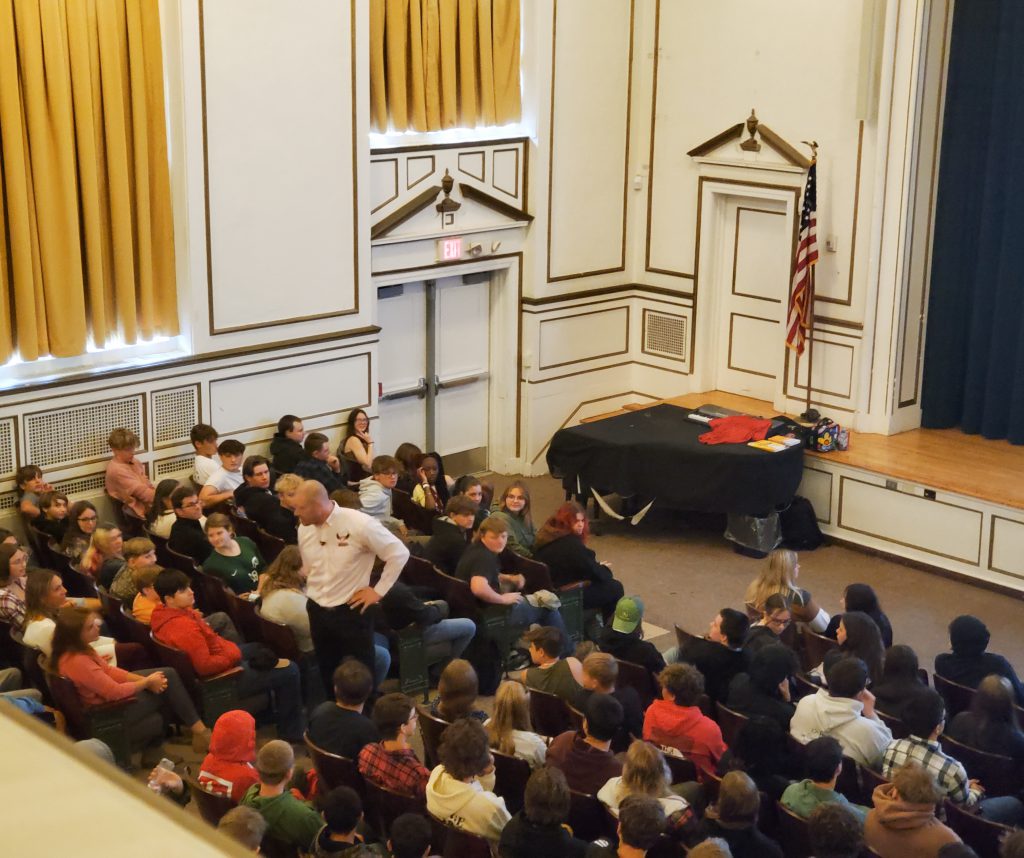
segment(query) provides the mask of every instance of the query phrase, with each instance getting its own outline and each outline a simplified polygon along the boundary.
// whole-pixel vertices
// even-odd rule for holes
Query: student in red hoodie
[[[287,660],[279,660],[275,669],[257,671],[245,661],[259,645],[248,643],[239,647],[215,633],[194,608],[194,596],[188,577],[178,570],[163,570],[153,585],[162,603],[153,610],[151,625],[154,636],[161,642],[187,652],[195,672],[201,677],[213,676],[241,664],[243,670],[237,689],[239,698],[243,699],[265,692],[272,692],[275,699],[276,718],[279,737],[290,742],[303,742],[304,721],[299,666]]]
[[[258,781],[259,776],[254,764],[256,756],[256,733],[255,720],[251,714],[242,710],[231,710],[220,716],[213,728],[209,751],[202,764],[197,780],[207,791],[220,795],[229,795],[234,802],[239,802],[249,788]]]
[[[694,761],[697,766],[712,771],[727,748],[723,740],[719,726],[698,709],[698,701],[704,690],[703,677],[697,668],[687,663],[676,663],[668,666],[659,674],[658,679],[662,688],[662,699],[654,701],[645,712],[643,738],[654,743],[675,748]]]

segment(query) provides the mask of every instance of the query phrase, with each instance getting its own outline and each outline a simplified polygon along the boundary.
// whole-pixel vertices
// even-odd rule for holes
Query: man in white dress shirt
[[[345,657],[352,656],[363,662],[372,672],[374,668],[373,621],[367,610],[380,601],[398,578],[409,556],[409,550],[376,520],[358,511],[342,508],[330,500],[323,485],[315,480],[306,480],[295,494],[295,511],[299,519],[298,543],[307,573],[307,608],[312,638],[325,688],[331,688],[333,672]],[[385,563],[377,586],[370,587],[370,578],[376,556]]]

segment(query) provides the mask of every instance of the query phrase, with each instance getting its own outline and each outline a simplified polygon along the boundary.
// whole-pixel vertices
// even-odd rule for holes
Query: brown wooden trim
[[[491,187],[500,192],[510,196],[518,201],[520,188],[519,169],[520,151],[519,147],[509,147],[511,148],[491,149],[492,167],[492,174]],[[511,152],[515,155],[515,165],[514,169],[515,181],[515,190],[511,193],[499,187],[495,183],[495,177],[494,156],[499,153],[504,153]]]
[[[626,250],[628,215],[629,167],[632,122],[631,117],[635,12],[635,0],[630,0],[630,22],[628,38],[627,73],[626,135],[624,151],[620,264],[612,267],[553,276],[551,260],[552,240],[552,212],[555,139],[555,82],[557,50],[557,28],[558,0],[553,0],[552,25],[552,45],[549,130],[548,208],[547,212],[546,275],[548,283],[553,283],[626,271]]]
[[[387,205],[394,200],[398,198],[399,194],[398,159],[392,158],[390,159],[383,159],[373,162],[375,164],[383,164],[390,163],[393,165],[394,179],[394,192],[390,197],[371,209],[371,215]]]
[[[1011,572],[994,566],[993,562],[996,520],[1001,520],[1024,528],[1024,522],[993,514],[990,517],[989,538],[988,542],[989,546],[986,568],[989,571],[1024,580],[1024,574]]]
[[[638,296],[621,295],[569,306],[552,310],[534,310],[521,308],[521,312],[526,315],[542,316],[552,312],[556,312],[560,309],[574,309],[584,307],[592,307],[597,305],[622,301],[641,300],[649,303],[660,304],[682,310],[690,309],[689,305],[672,302],[657,298]]]
[[[736,292],[736,272],[737,268],[740,226],[740,212],[747,211],[785,217],[787,213],[741,206],[737,206],[735,222],[732,272],[731,285],[731,294],[740,297],[744,297],[778,304],[782,303],[781,299],[776,299],[750,293]]]
[[[667,355],[646,350],[646,344],[647,317],[650,312],[656,312],[661,315],[681,319],[684,321],[687,341],[692,335],[691,325],[689,316],[685,314],[669,313],[660,310],[654,311],[646,307],[642,307],[641,326],[641,335],[640,350],[642,354],[647,354],[660,359],[674,361],[686,364],[688,360],[684,357],[671,357]]]
[[[312,345],[379,334],[380,327],[373,325],[349,330],[287,340],[202,353],[145,366],[96,371],[69,376],[43,383],[35,383],[5,391],[5,395],[50,391],[55,388],[81,384],[94,380],[98,381],[184,367],[190,367],[227,358],[239,357],[281,350],[301,345]],[[176,377],[164,375],[159,380]],[[105,388],[91,388],[92,393]]]
[[[978,545],[976,551],[976,558],[973,562],[964,558],[946,554],[912,543],[890,538],[886,536],[844,525],[842,520],[843,510],[843,500],[845,485],[847,481],[864,485],[882,491],[889,491],[885,487],[863,480],[840,474],[839,497],[839,506],[836,526],[851,532],[858,533],[893,544],[917,550],[940,557],[971,565],[980,565],[981,557],[982,528],[985,515],[981,511],[972,508],[937,500],[926,500],[922,497],[896,492],[929,504],[937,504],[972,513],[978,516]]]
[[[845,394],[818,388],[811,387],[812,394],[817,393],[823,396],[832,396],[848,400],[852,398],[852,388],[856,362],[856,346],[850,343],[841,343],[815,337],[815,343],[849,349],[852,353],[851,360],[850,377],[848,382],[849,392]],[[798,383],[800,363],[800,355],[794,362],[794,371],[791,386],[788,375],[784,382],[783,395],[789,397],[796,397],[789,390],[799,391],[804,390],[806,395],[807,385],[802,385]],[[812,385],[812,379],[808,378],[808,385]]]
[[[816,511],[816,517],[818,521],[828,525],[832,525],[832,486],[834,477],[832,472],[810,467],[805,463],[804,468],[804,472],[811,471],[827,476],[829,479],[829,490],[828,495],[829,499],[828,518],[824,519],[818,517]]]
[[[744,126],[744,122],[740,122],[728,128],[693,148],[685,153],[690,157],[701,157],[713,151],[725,143],[742,135]]]
[[[619,307],[614,307],[601,310],[572,314],[540,320],[538,324],[538,349],[540,344],[540,328],[547,324],[592,315],[611,313],[624,310],[626,315],[625,322],[625,347],[621,350],[553,364],[545,364],[538,362],[537,370],[541,371],[574,364],[587,362],[629,353],[630,327],[630,309],[628,305]]]
[[[612,364],[608,364],[600,366],[568,373],[536,379],[532,379],[522,378],[521,381],[526,384],[535,385],[543,384],[572,377],[598,372],[604,371],[629,365],[634,362],[627,360]]]
[[[857,232],[859,212],[861,174],[863,150],[864,120],[859,120],[858,127],[858,139],[855,172],[854,195],[851,234],[849,271],[846,294],[845,298],[836,298],[825,295],[815,295],[815,302],[827,303],[845,306],[852,306],[853,289],[856,260]]]
[[[665,295],[680,298],[692,298],[692,294],[679,292],[661,287],[638,283],[629,283],[615,286],[603,287],[568,293],[564,293],[536,298],[532,297],[523,297],[521,303],[527,306],[538,306],[562,302],[579,298],[585,298],[630,291],[639,291],[647,293]]]
[[[208,332],[213,336],[214,320],[212,257],[211,216],[209,170],[208,137],[207,96],[205,45],[204,0],[198,0],[198,30],[200,73],[201,119],[203,166],[204,215],[206,269],[208,312]]]
[[[839,319],[832,317],[828,317],[815,314],[813,317],[813,323],[827,325],[861,331],[863,330],[863,323]]]
[[[445,144],[421,144],[406,146],[376,148],[370,151],[370,156],[417,152],[429,152],[437,150],[446,150],[466,147],[468,145],[473,145],[473,142],[468,143],[465,141]],[[473,141],[485,146],[516,144],[528,145],[530,137],[514,137],[512,138],[502,138],[484,141]]]
[[[477,202],[512,220],[518,221],[533,222],[534,216],[509,204],[495,198],[474,186],[460,182],[459,187],[460,192],[464,198]]]
[[[12,428],[12,460],[13,466],[12,471],[8,474],[4,475],[4,481],[13,480],[17,471],[22,465],[22,455],[20,435],[20,421],[17,416],[13,416],[3,418],[4,421],[10,421]]]
[[[897,564],[933,574],[937,576],[976,587],[1020,600],[1024,600],[1024,593],[1015,588],[982,579],[969,574],[947,569],[870,546],[828,534],[828,538],[831,543],[870,556],[878,557]]]
[[[762,123],[758,123],[757,132],[762,141],[792,164],[804,170],[808,170],[811,165],[811,161],[803,155],[779,135]]]
[[[473,178],[482,183],[485,181],[486,167],[486,152],[482,149],[472,149],[468,151],[460,151],[457,156],[456,161],[456,165],[457,171]],[[463,158],[468,156],[479,155],[482,174],[479,176],[463,168],[461,163]]]
[[[406,190],[410,190],[417,185],[431,177],[436,171],[436,158],[432,155],[427,156],[420,156],[405,159],[406,173]],[[431,165],[429,170],[425,174],[415,181],[410,183],[409,178],[409,165],[414,161],[420,160],[429,160]]]
[[[422,192],[387,216],[371,226],[371,240],[377,239],[386,235],[393,229],[420,212],[433,202],[442,190],[441,185],[433,186]]]
[[[689,370],[680,370],[673,367],[656,365],[640,361],[632,361],[633,365],[670,373],[677,375],[682,375],[686,376],[691,374]],[[666,359],[659,355],[650,355],[653,357],[660,359]]]
[[[202,395],[202,388],[200,382],[195,382],[191,384],[177,385],[148,391],[148,395],[152,409],[155,415],[155,407],[152,407],[153,397],[158,394],[185,389],[190,387],[194,388],[196,393],[197,413],[197,422],[203,422]],[[186,438],[183,442],[175,442],[161,445],[157,445],[154,437],[153,451],[163,450],[179,446],[183,443],[191,443],[190,439]]]
[[[727,369],[734,371],[772,379],[776,379],[776,375],[772,374],[739,367],[732,364],[732,351],[734,328],[734,320],[736,317],[752,319],[758,321],[767,322],[775,325],[779,324],[777,320],[754,316],[740,313],[729,312],[729,335],[727,349]]]

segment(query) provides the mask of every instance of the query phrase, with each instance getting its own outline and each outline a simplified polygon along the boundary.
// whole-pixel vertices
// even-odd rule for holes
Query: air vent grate
[[[5,418],[0,421],[0,479],[8,479],[13,477],[16,469],[15,450],[15,418]]]
[[[154,445],[163,446],[178,443],[185,443],[189,442],[191,428],[198,422],[198,388],[194,385],[152,393],[152,404],[154,435]]]
[[[18,504],[17,492],[11,491],[0,494],[0,511],[14,510]]]
[[[192,454],[186,454],[172,458],[160,460],[154,463],[156,477],[158,481],[170,477],[188,477],[195,469],[195,456]]]
[[[687,358],[687,321],[685,317],[648,311],[645,316],[645,328],[644,351],[682,359]]]
[[[55,489],[65,494],[70,498],[77,499],[79,495],[101,492],[105,491],[105,477],[104,473],[71,478],[59,481],[53,484]]]
[[[135,432],[145,445],[145,435],[143,421],[143,399],[142,394],[118,399],[108,400],[94,404],[57,409],[25,416],[26,450],[29,462],[44,469],[78,464],[108,458],[107,438],[114,428],[127,428]]]

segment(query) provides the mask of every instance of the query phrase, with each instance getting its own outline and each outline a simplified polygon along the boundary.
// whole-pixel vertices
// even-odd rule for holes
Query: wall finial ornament
[[[812,162],[804,156],[792,145],[760,121],[753,109],[746,120],[735,124],[715,135],[687,152],[690,157],[706,157],[728,143],[742,138],[745,129],[750,137],[740,142],[740,148],[745,151],[757,153],[761,151],[762,143],[780,155],[791,165],[806,171]]]
[[[750,137],[741,143],[741,149],[745,151],[760,152],[761,146],[755,137],[759,123],[753,108],[745,123],[746,129]]]
[[[451,199],[450,195],[454,185],[454,180],[447,168],[442,178],[441,185],[444,195],[444,199],[436,205],[436,210],[443,215],[453,213],[461,207],[461,203]]]

